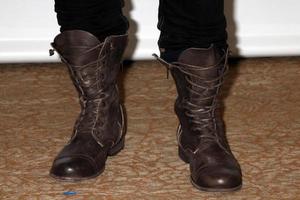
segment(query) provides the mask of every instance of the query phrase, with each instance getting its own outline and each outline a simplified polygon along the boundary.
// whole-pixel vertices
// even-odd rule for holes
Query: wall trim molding
[[[251,57],[287,56],[295,56],[300,55],[300,34],[297,35],[293,34],[288,34],[284,35],[268,35],[270,36],[262,35],[239,36],[237,40],[238,42],[237,47],[232,47],[233,53],[234,56]],[[44,39],[38,40],[29,39],[23,40],[14,40],[10,39],[9,41],[0,40],[0,63],[40,62],[58,62],[59,60],[57,55],[50,57],[49,54],[50,44],[51,40]],[[129,48],[125,54],[125,58],[137,60],[146,59],[153,59],[152,53],[158,53],[157,38],[139,38],[134,51],[132,45]]]

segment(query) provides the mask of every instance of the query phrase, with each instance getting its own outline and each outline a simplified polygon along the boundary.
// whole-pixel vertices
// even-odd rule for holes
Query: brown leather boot
[[[75,124],[73,134],[70,140],[57,156],[54,161],[50,173],[52,177],[62,180],[74,181],[87,179],[95,177],[101,174],[104,169],[107,157],[117,154],[124,146],[125,127],[123,110],[120,104],[118,89],[116,83],[117,78],[123,53],[127,44],[127,35],[113,36],[107,37],[104,42],[100,42],[96,37],[87,32],[79,30],[73,30],[64,32],[56,36],[52,45],[54,50],[58,52],[62,60],[68,67],[71,78],[79,94],[81,108],[81,112]]]
[[[206,191],[233,191],[241,188],[242,182],[242,176],[240,166],[231,151],[226,138],[222,119],[218,102],[218,95],[223,79],[224,74],[227,68],[227,62],[228,50],[220,50],[213,46],[207,49],[195,48],[187,49],[180,54],[177,61],[170,64],[159,58],[158,59],[166,65],[171,72],[176,83],[178,95],[175,104],[175,111],[179,119],[180,123],[177,134],[180,158],[185,162],[190,164],[191,178],[192,184],[198,189]]]

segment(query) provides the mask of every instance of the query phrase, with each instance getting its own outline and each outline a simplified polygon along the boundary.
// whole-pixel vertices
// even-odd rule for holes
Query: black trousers
[[[158,22],[158,28],[161,32],[158,44],[160,48],[173,49],[179,49],[193,47],[208,47],[211,43],[221,46],[226,45],[227,36],[226,29],[226,20],[224,14],[224,0],[160,0]],[[129,26],[127,21],[122,12],[122,8],[124,4],[123,0],[55,0],[55,10],[57,14],[58,23],[61,27],[61,31],[77,29],[88,31],[95,35],[100,39],[102,39],[110,35],[121,34],[125,34]]]

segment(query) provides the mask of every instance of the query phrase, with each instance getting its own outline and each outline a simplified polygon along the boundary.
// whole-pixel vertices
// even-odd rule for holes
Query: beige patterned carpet
[[[122,90],[128,117],[128,131],[126,139],[126,148],[118,155],[109,159],[104,173],[96,179],[78,183],[68,183],[58,182],[47,175],[54,157],[67,141],[71,133],[73,123],[79,110],[76,94],[63,64],[36,64],[0,65],[0,199],[77,199],[150,199],[172,200],[176,199],[227,200],[266,200],[279,199],[300,200],[300,58],[265,58],[261,59],[232,60],[223,95],[226,107],[225,116],[228,137],[235,155],[239,160],[242,166],[244,181],[243,190],[232,193],[211,193],[201,192],[193,188],[189,181],[189,167],[178,158],[175,135],[177,120],[173,112],[173,104],[176,93],[173,79],[166,79],[165,69],[154,61],[136,62],[126,68],[120,80],[123,84]],[[66,191],[77,192],[72,196],[65,196]]]

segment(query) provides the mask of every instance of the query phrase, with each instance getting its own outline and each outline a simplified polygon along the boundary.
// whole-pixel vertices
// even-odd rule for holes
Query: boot
[[[70,31],[66,31],[56,36],[52,45],[54,49],[60,56],[62,60],[67,66],[69,70],[71,78],[79,94],[81,108],[81,112],[75,124],[72,136],[68,143],[60,152],[54,160],[50,173],[51,176],[60,180],[73,181],[83,180],[93,178],[101,174],[104,169],[107,157],[117,154],[124,146],[125,129],[124,114],[120,103],[117,85],[117,78],[123,53],[127,44],[127,35],[111,36],[107,37],[104,42],[100,42],[96,37],[87,32],[79,30],[74,30]]]
[[[178,128],[177,134],[179,153],[180,158],[185,162],[190,164],[191,178],[192,184],[198,189],[206,191],[233,191],[239,189],[242,184],[242,176],[240,166],[231,151],[225,135],[224,126],[221,116],[218,95],[223,81],[223,77],[227,69],[227,64],[228,50],[222,50],[212,45],[212,46],[206,49],[198,48],[189,48],[180,53],[176,62],[168,63],[162,59],[157,58],[166,65],[171,72],[176,84],[178,95],[175,104],[175,111],[178,117],[180,124]]]

